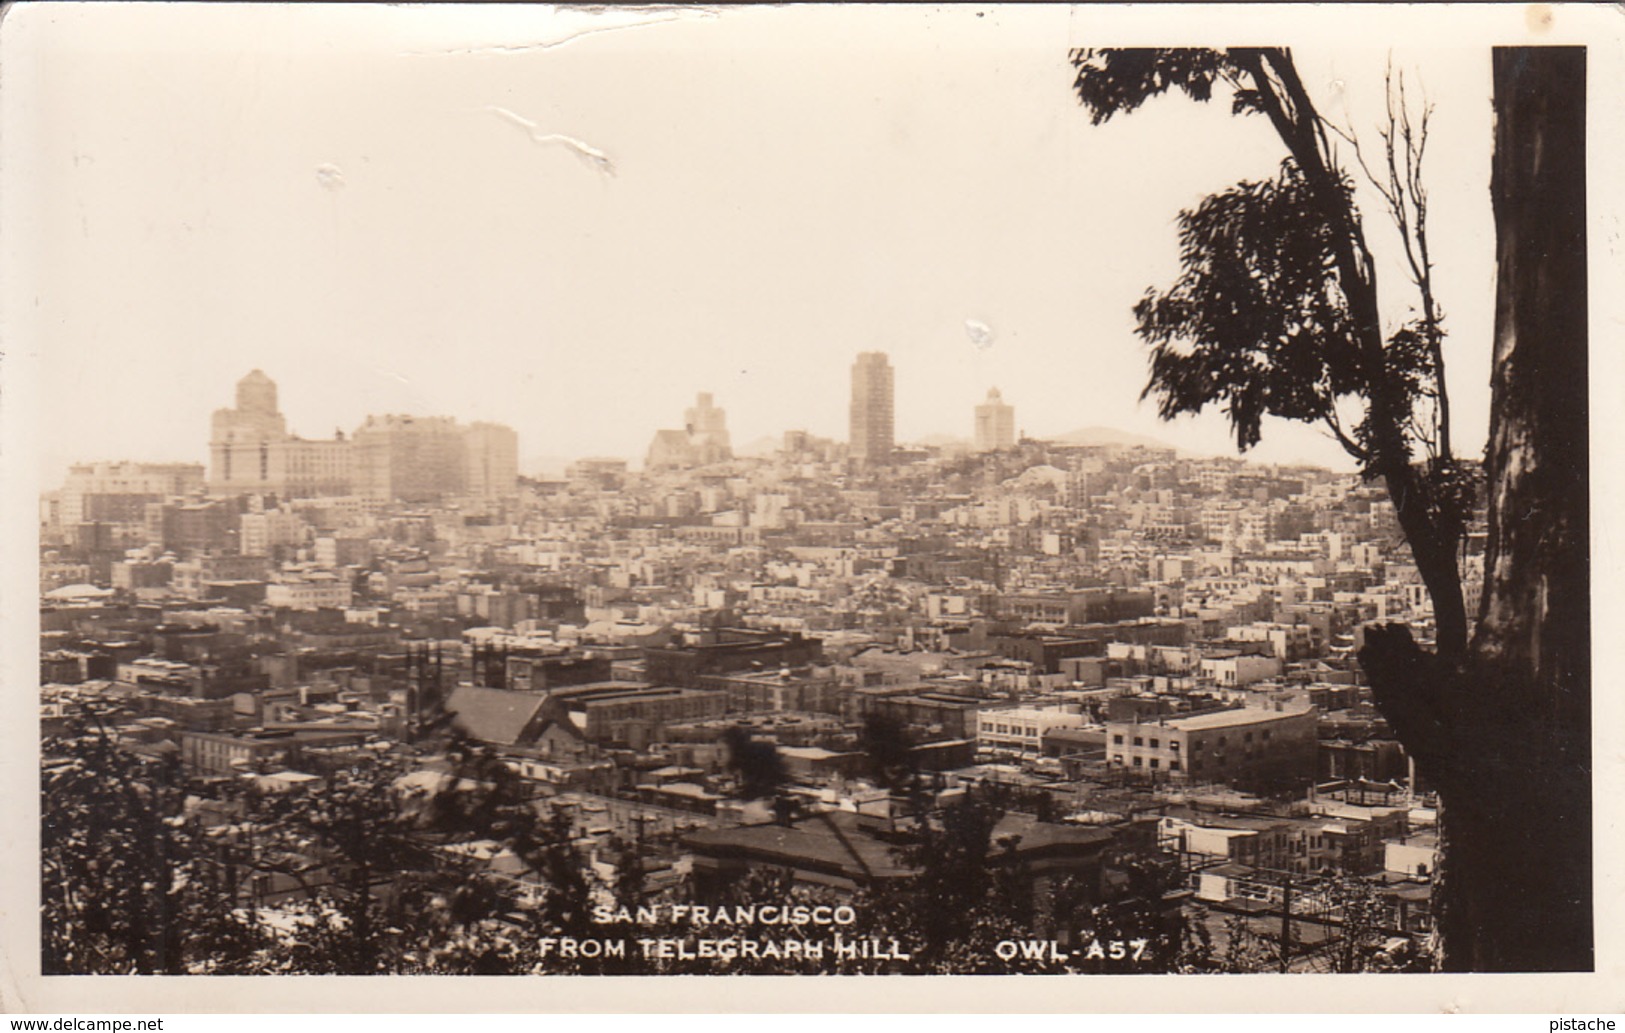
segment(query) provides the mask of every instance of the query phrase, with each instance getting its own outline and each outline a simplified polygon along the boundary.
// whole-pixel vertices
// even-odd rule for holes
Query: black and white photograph
[[[852,5],[602,7],[40,3],[8,7],[0,24],[0,452],[5,478],[5,1009],[426,1010],[553,1010],[568,991],[611,1008],[859,1005],[973,1008],[1043,992],[1069,1010],[1522,1010],[1576,1000],[1619,1012],[1618,756],[1607,606],[1621,564],[1604,525],[1617,510],[1622,22],[1607,6]]]

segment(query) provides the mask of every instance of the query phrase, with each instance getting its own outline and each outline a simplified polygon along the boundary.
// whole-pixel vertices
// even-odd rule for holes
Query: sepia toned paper
[[[1053,1011],[1096,1012],[1620,1010],[1617,701],[1608,685],[1621,660],[1611,636],[1618,437],[1612,430],[1617,360],[1622,27],[1606,6],[1361,7],[960,5],[572,7],[38,4],[8,7],[0,27],[0,458],[5,465],[5,866],[0,1001],[9,1012]],[[39,709],[40,495],[59,489],[73,464],[101,461],[216,463],[210,425],[253,369],[263,370],[291,433],[351,441],[368,419],[393,413],[513,427],[519,475],[546,481],[595,456],[645,463],[722,409],[735,455],[772,452],[790,431],[859,449],[858,385],[886,396],[886,428],[900,448],[965,448],[974,436],[1148,444],[1196,457],[1235,456],[1235,433],[1220,410],[1159,420],[1134,305],[1180,275],[1177,216],[1234,183],[1276,176],[1284,153],[1267,120],[1171,92],[1095,125],[1074,89],[1076,48],[1289,46],[1320,113],[1375,154],[1392,82],[1431,114],[1425,180],[1456,456],[1478,459],[1487,448],[1496,326],[1496,225],[1490,199],[1493,148],[1492,47],[1586,47],[1592,629],[1595,971],[1554,974],[695,976],[77,976],[41,974]],[[1248,463],[1353,473],[1356,465],[1328,432],[1271,416]],[[1408,271],[1376,190],[1356,187],[1389,320],[1404,322]],[[992,390],[1014,410],[1002,431],[975,423]],[[886,373],[855,373],[877,351]]]

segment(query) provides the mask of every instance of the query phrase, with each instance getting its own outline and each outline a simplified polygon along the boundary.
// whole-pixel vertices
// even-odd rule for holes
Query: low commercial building
[[[726,712],[727,694],[721,691],[621,682],[604,682],[556,690],[549,698],[560,714],[568,713],[569,718],[588,740],[595,742],[618,742],[640,749],[660,739],[668,725],[719,718]]]
[[[650,680],[658,683],[691,687],[699,686],[701,677],[732,672],[772,670],[802,666],[823,660],[823,646],[821,640],[805,638],[798,633],[782,634],[745,629],[726,628],[705,632],[697,643],[674,647],[650,647],[645,650],[646,668]]]
[[[1282,670],[1282,662],[1274,656],[1264,656],[1227,650],[1218,650],[1203,656],[1199,664],[1199,675],[1221,688],[1236,689],[1280,676]]]
[[[1357,742],[1340,739],[1322,740],[1318,744],[1319,778],[1326,781],[1339,780],[1361,780],[1377,782],[1402,781],[1410,776],[1409,760],[1401,743],[1392,739],[1381,739]]]
[[[1043,741],[1046,734],[1061,728],[1083,728],[1089,724],[1089,718],[1070,705],[1041,707],[1014,707],[983,710],[975,713],[973,736],[981,749],[1012,752],[1035,758],[1043,755]]]
[[[1266,869],[1282,869],[1289,866],[1297,827],[1291,819],[1230,815],[1190,815],[1168,814],[1159,819],[1158,840],[1161,848],[1179,857],[1184,866],[1190,868],[1210,867],[1217,864],[1237,864]]]
[[[1430,878],[1438,869],[1439,841],[1437,832],[1425,832],[1403,838],[1389,840],[1384,843],[1384,870],[1389,873],[1417,878]]]
[[[860,691],[854,694],[856,717],[861,720],[871,714],[883,716],[895,720],[911,730],[932,738],[943,736],[955,739],[975,739],[976,713],[987,702],[970,696],[932,691],[913,692],[890,690],[879,692]]]
[[[772,673],[742,673],[706,676],[699,679],[699,687],[727,692],[729,711],[737,713],[768,712],[815,712],[841,714],[845,694],[833,668],[787,669]]]
[[[815,746],[779,746],[776,752],[787,775],[794,779],[810,781],[818,781],[831,778],[856,776],[867,763],[866,755],[860,752],[839,752]]]
[[[518,691],[545,692],[559,688],[612,680],[612,661],[608,655],[587,655],[575,652],[546,654],[514,652],[502,656],[507,687]]]
[[[1113,768],[1155,780],[1219,783],[1249,788],[1293,787],[1307,784],[1314,778],[1317,746],[1315,713],[1311,708],[1293,709],[1240,708],[1181,717],[1165,717],[1150,721],[1108,722],[1108,761]]]
[[[691,853],[696,900],[714,902],[752,868],[768,867],[787,872],[796,885],[848,894],[914,875],[917,871],[900,860],[901,839],[888,818],[837,811],[820,813],[785,824],[774,823],[705,830],[686,837],[682,844]],[[990,860],[995,866],[1011,868],[1041,898],[1059,878],[1093,896],[1100,890],[1104,856],[1116,837],[1108,830],[1037,822],[1027,814],[1009,813],[992,829],[993,842],[1013,844]]]
[[[271,765],[294,767],[302,750],[359,744],[370,734],[359,730],[330,730],[312,729],[308,731],[281,730],[241,732],[237,733],[188,731],[181,734],[181,759],[189,770],[199,775],[232,775]]]
[[[313,574],[296,580],[289,580],[268,584],[265,588],[265,603],[273,608],[303,610],[349,607],[353,600],[352,586],[348,580],[333,574]]]

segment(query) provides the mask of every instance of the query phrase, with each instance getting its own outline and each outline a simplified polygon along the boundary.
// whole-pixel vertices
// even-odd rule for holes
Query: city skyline
[[[283,399],[279,381],[257,366],[235,382],[236,407],[214,409],[208,436],[200,438],[203,455],[150,458],[127,455],[76,456],[63,463],[59,474],[42,476],[41,491],[55,491],[74,468],[127,463],[161,466],[195,464],[207,472],[207,485],[212,492],[275,490],[266,486],[289,476],[285,469],[299,468],[293,479],[311,482],[295,491],[308,496],[348,494],[334,486],[349,477],[348,460],[338,456],[370,435],[380,435],[398,423],[443,424],[465,435],[499,431],[513,438],[512,427],[477,419],[461,425],[460,418],[444,414],[365,413],[335,420],[331,436],[306,436],[290,425],[281,408]],[[517,452],[518,476],[544,478],[559,476],[570,462],[585,459],[616,459],[647,472],[672,466],[669,436],[676,435],[694,453],[677,464],[687,466],[762,457],[782,449],[787,435],[810,433],[803,428],[787,427],[732,449],[726,423],[727,407],[716,405],[712,392],[699,391],[696,404],[686,408],[684,430],[646,429],[656,440],[642,455],[539,456],[526,448],[522,438],[504,447]],[[975,453],[1011,447],[1022,439],[1077,444],[1082,436],[1090,443],[1172,449],[1195,458],[1234,458],[1233,453],[1184,451],[1153,436],[1138,435],[1103,426],[1081,426],[1047,437],[1030,437],[1014,426],[1014,408],[995,386],[967,410],[968,433],[933,433],[916,440],[889,439],[885,451],[907,446],[941,447]],[[260,450],[267,445],[295,450],[300,458],[272,457],[271,468],[233,479],[229,472],[234,454],[259,463]],[[855,393],[849,404],[849,437],[833,439],[859,459],[863,450],[853,446],[860,429],[859,400]],[[887,394],[895,389],[895,374],[882,351],[861,354],[852,369],[853,392],[857,392],[864,357],[878,357],[882,364]],[[1237,457],[1266,465],[1330,468],[1311,461],[1275,463],[1244,454]],[[344,422],[356,423],[345,431]]]
[[[1085,39],[1067,10],[873,10],[847,22],[843,45],[872,58],[791,81],[779,73],[817,25],[817,10],[677,12],[645,26],[636,12],[490,22],[462,12],[250,9],[204,19],[237,49],[229,62],[206,50],[130,65],[173,29],[163,11],[63,12],[29,41],[61,57],[40,72],[52,121],[34,126],[15,197],[30,210],[16,239],[47,239],[12,288],[40,297],[39,308],[12,306],[19,334],[49,330],[51,344],[13,371],[40,384],[43,481],[80,459],[183,460],[222,387],[259,365],[282,383],[293,429],[318,438],[357,411],[447,415],[513,425],[526,443],[522,460],[644,453],[648,412],[680,412],[698,390],[724,400],[739,445],[794,429],[844,439],[845,363],[862,350],[886,350],[897,373],[896,437],[965,436],[966,413],[993,383],[1022,404],[1021,430],[1040,439],[1099,424],[1210,455],[1234,451],[1220,413],[1163,424],[1143,401],[1147,354],[1133,332],[1133,302],[1176,271],[1175,214],[1211,190],[1273,173],[1281,154],[1266,127],[1215,106],[1159,99],[1133,120],[1093,127],[1071,93],[1066,48]],[[1437,263],[1457,442],[1472,455],[1488,422],[1489,238],[1487,60],[1480,51],[1411,49],[1393,54],[1437,99],[1430,164],[1435,238],[1451,244]],[[1306,34],[1299,47],[1319,89],[1342,91],[1332,111],[1369,130],[1379,113],[1384,55],[1329,54],[1336,29]],[[1353,469],[1336,445],[1313,428],[1272,421],[1255,457]],[[1386,277],[1403,277],[1377,197],[1361,197]],[[153,418],[130,422],[119,408],[75,399],[164,399]],[[357,75],[389,86],[365,97],[342,88]],[[684,64],[700,45],[725,57],[702,70]],[[152,361],[153,354],[186,354],[184,367]],[[38,197],[27,184],[62,184]],[[664,82],[658,98],[635,85]]]

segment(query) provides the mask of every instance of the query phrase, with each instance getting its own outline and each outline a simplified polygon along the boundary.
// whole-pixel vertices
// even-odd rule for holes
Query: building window
[[[1149,762],[1149,767],[1152,769],[1157,769],[1160,763],[1158,758],[1151,758]]]
[[[1113,743],[1116,745],[1122,745],[1124,741],[1124,734],[1114,734],[1113,739]]]
[[[1180,751],[1181,745],[1178,740],[1170,740],[1168,746],[1171,751],[1176,752]]]
[[[1267,741],[1270,737],[1270,730],[1264,730],[1261,734],[1261,738]]]
[[[1152,738],[1150,741],[1150,747],[1155,749],[1160,747],[1160,739],[1156,738]]]
[[[1177,772],[1181,770],[1181,764],[1179,760],[1175,759],[1170,761],[1169,766],[1169,771]]]
[[[1133,744],[1138,747],[1144,745],[1144,741],[1143,737],[1137,736],[1133,738]]]
[[[1143,767],[1143,757],[1135,756],[1132,762],[1132,766],[1136,768]]]

